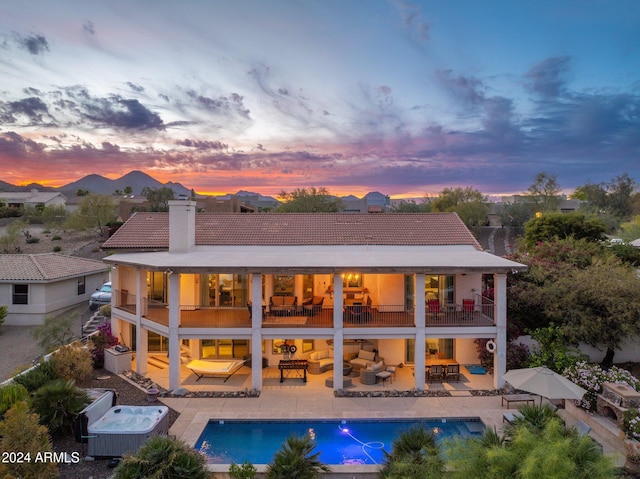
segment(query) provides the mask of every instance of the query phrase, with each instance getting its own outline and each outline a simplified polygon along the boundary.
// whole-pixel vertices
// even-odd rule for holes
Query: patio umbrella
[[[509,371],[502,377],[515,388],[535,394],[539,395],[546,398],[550,400],[567,399],[581,400],[584,395],[587,391],[564,377],[545,367],[536,367],[532,368],[518,369]]]

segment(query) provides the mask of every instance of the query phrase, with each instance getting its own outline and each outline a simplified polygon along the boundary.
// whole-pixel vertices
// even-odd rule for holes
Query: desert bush
[[[16,383],[12,382],[0,388],[0,418],[2,418],[7,411],[15,404],[20,401],[29,401],[30,397],[29,393],[25,387]]]
[[[59,246],[55,246],[52,250],[54,252],[59,252],[63,249]]]
[[[88,378],[92,370],[92,359],[91,354],[88,348],[84,347],[80,341],[76,341],[58,349],[52,356],[50,360],[58,377],[65,380],[72,380],[76,381]]]
[[[18,402],[7,411],[4,419],[0,424],[0,454],[4,458],[3,453],[19,452],[23,454],[29,454],[30,460],[21,462],[17,461],[0,461],[0,477],[8,479],[21,478],[28,478],[49,479],[59,477],[57,463],[50,461],[36,461],[38,453],[52,452],[52,444],[46,427],[39,424],[39,418],[37,414],[30,413],[27,404],[23,402]]]
[[[134,479],[146,477],[165,478],[205,479],[209,477],[204,456],[183,442],[168,436],[154,436],[145,442],[135,455],[125,455],[122,461],[114,471],[113,479]]]
[[[74,381],[66,381],[59,379],[46,384],[36,391],[33,398],[33,409],[40,417],[40,423],[47,426],[52,434],[63,432],[67,429],[71,433],[73,418],[90,402],[86,392],[77,387]]]
[[[58,235],[54,235],[51,239],[53,241],[57,241],[62,240],[62,237]]]
[[[42,324],[33,330],[33,335],[44,352],[49,353],[61,346],[70,343],[75,336],[76,336],[72,330],[72,326],[74,319],[77,314],[71,314],[67,312],[56,316],[47,316]]]
[[[1,307],[0,305],[0,326],[3,324],[8,313],[8,308],[6,305],[2,305]]]
[[[40,239],[39,237],[29,237],[26,239],[26,243],[29,244],[34,244],[39,243]]]
[[[254,465],[246,461],[239,465],[235,463],[231,463],[229,470],[229,476],[233,479],[253,479],[257,473],[257,471]]]
[[[54,380],[59,379],[51,361],[43,361],[32,369],[13,378],[13,382],[21,385],[25,387],[30,394],[34,392],[46,384]]]
[[[106,318],[110,318],[111,316],[111,306],[110,304],[106,304],[98,308],[98,313]]]

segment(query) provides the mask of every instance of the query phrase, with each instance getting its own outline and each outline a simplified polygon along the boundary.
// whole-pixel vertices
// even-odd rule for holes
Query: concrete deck
[[[309,375],[306,384],[292,372],[283,383],[279,382],[279,370],[274,367],[263,369],[263,388],[259,398],[161,398],[162,402],[181,414],[170,429],[170,433],[193,447],[209,419],[289,419],[426,418],[479,417],[487,427],[495,427],[499,432],[503,427],[503,413],[508,410],[502,406],[501,396],[473,396],[470,390],[492,390],[494,378],[490,375],[471,375],[465,367],[461,366],[461,382],[424,384],[427,390],[448,390],[451,396],[437,397],[342,397],[336,397],[333,390],[325,385],[325,380],[332,377],[333,371],[328,371],[318,375]],[[182,386],[193,391],[243,391],[251,388],[251,370],[245,366],[224,383],[224,378],[204,378],[196,382],[196,377],[190,371],[182,367]],[[412,366],[397,369],[397,376],[391,384],[361,385],[359,377],[350,376],[354,385],[345,391],[408,391],[414,387]],[[621,455],[618,445],[595,427],[589,434],[603,446],[603,453],[614,456],[616,463],[620,463]],[[160,368],[150,365],[147,376],[163,387],[168,387],[168,368]],[[570,409],[558,411],[568,425],[574,425],[577,419]],[[227,471],[224,467],[219,468],[214,466],[211,470]]]

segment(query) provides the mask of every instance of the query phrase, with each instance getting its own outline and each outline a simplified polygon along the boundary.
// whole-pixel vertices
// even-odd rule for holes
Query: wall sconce
[[[174,272],[170,269],[166,269],[168,270],[165,270],[165,274],[169,275],[173,273]]]

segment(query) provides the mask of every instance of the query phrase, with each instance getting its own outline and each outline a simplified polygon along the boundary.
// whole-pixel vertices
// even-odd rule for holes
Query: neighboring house
[[[84,303],[88,304],[90,295],[109,278],[108,268],[103,262],[54,253],[45,254],[0,254],[0,305],[8,305],[8,313],[5,325],[38,325],[43,323],[46,316],[55,315],[71,307]]]
[[[359,198],[353,195],[349,195],[341,198],[344,206],[342,212],[349,213],[381,213],[389,210],[391,205],[391,201],[390,197],[379,192],[368,192],[363,198]]]
[[[425,389],[425,355],[456,359],[461,364],[478,364],[475,338],[492,338],[496,344],[494,385],[501,388],[506,367],[506,273],[522,270],[527,266],[486,253],[455,213],[397,214],[197,214],[194,201],[171,201],[169,213],[135,213],[102,247],[114,253],[103,260],[112,266],[112,329],[125,343],[137,349],[135,370],[145,375],[150,352],[169,352],[169,388],[179,387],[181,352],[188,349],[191,358],[211,357],[216,358],[244,357],[263,358],[274,367],[283,356],[278,345],[295,343],[300,358],[307,358],[312,351],[331,348],[336,359],[357,351],[362,340],[372,343],[388,364],[415,364],[415,389]],[[286,312],[271,306],[273,296],[289,296],[297,299]],[[262,370],[252,367],[252,388],[262,390]],[[334,389],[343,389],[342,367],[334,368]],[[494,289],[495,304],[479,294],[490,285]],[[323,302],[317,310],[301,304],[314,298]]]
[[[5,204],[9,207],[13,207],[17,208],[22,207],[27,208],[31,207],[31,208],[51,206],[65,206],[67,199],[62,193],[56,192],[41,192],[35,189],[34,189],[29,192],[0,192],[0,202]]]

